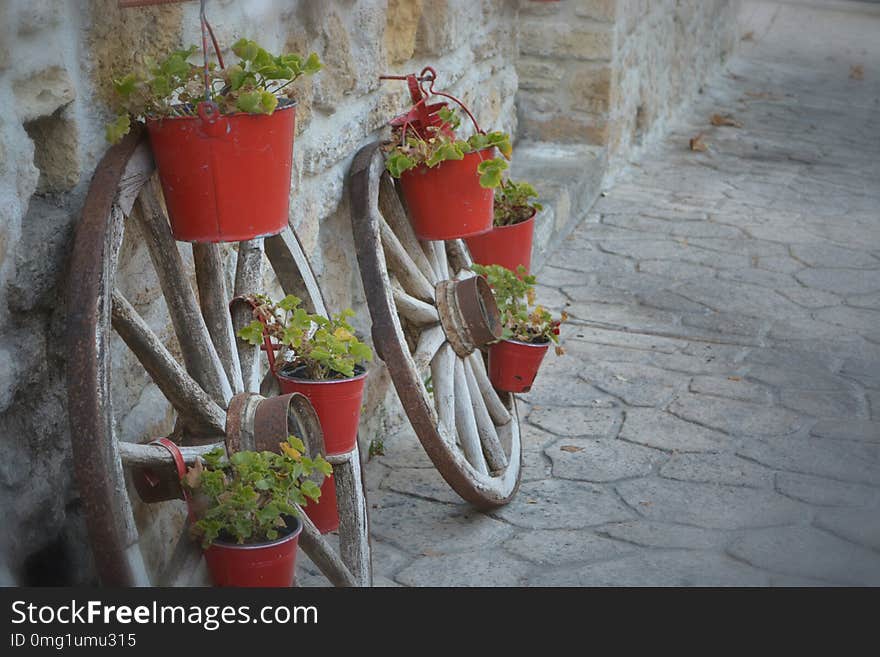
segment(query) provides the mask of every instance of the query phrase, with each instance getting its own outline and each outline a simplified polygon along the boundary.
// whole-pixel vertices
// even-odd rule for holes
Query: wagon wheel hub
[[[435,287],[436,303],[442,327],[448,341],[457,355],[467,357],[475,350],[501,337],[502,330],[499,309],[489,286],[483,277],[475,276],[460,280],[447,280],[438,282]]]

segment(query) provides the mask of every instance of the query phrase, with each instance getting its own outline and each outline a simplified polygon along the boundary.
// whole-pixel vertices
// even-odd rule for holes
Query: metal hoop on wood
[[[497,393],[490,384],[479,347],[491,338],[498,318],[487,307],[481,286],[472,280],[470,255],[460,240],[449,242],[420,242],[414,234],[392,180],[386,171],[380,142],[367,145],[355,156],[350,172],[352,220],[359,265],[373,324],[372,333],[377,351],[386,364],[406,413],[423,447],[442,476],[461,497],[480,508],[491,508],[508,503],[518,488],[521,470],[521,437],[514,396]]]
[[[314,409],[300,394],[266,399],[260,395],[261,384],[267,390],[258,350],[235,338],[235,331],[252,319],[247,311],[229,313],[229,300],[234,296],[262,291],[266,258],[281,290],[301,297],[311,312],[327,314],[322,295],[301,245],[290,227],[277,236],[239,243],[232,290],[227,283],[220,245],[192,244],[194,271],[187,265],[170,231],[146,133],[136,130],[106,154],[96,169],[76,232],[68,288],[68,383],[69,415],[76,480],[83,503],[99,576],[106,586],[191,585],[204,575],[200,550],[187,536],[180,506],[160,512],[128,494],[132,471],[148,470],[155,476],[174,471],[174,458],[163,446],[120,441],[113,409],[112,384],[120,372],[110,365],[113,354],[124,351],[118,337],[142,366],[175,412],[173,436],[188,464],[217,446],[234,445],[238,448],[267,449],[292,432],[305,440],[311,453],[323,451],[323,439]],[[368,586],[372,583],[367,511],[358,449],[332,459],[340,519],[338,552],[304,515],[300,546],[333,585]],[[156,272],[174,335],[164,340],[150,326],[156,319],[143,317],[117,286],[116,278],[125,231],[135,227]],[[173,526],[172,540],[157,542],[171,554],[141,553],[141,537],[160,523]]]

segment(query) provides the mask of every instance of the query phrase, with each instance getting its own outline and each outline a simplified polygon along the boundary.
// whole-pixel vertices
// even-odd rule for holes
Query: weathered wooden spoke
[[[498,394],[489,382],[479,349],[480,335],[472,321],[474,304],[465,308],[461,290],[479,288],[480,279],[459,283],[474,276],[468,251],[460,240],[449,242],[419,242],[414,235],[392,180],[384,171],[383,155],[378,143],[363,148],[354,159],[350,174],[352,221],[359,264],[372,319],[374,343],[387,366],[396,389],[419,440],[443,477],[459,495],[480,508],[496,507],[509,501],[518,488],[521,464],[521,443],[514,397]],[[430,386],[425,385],[430,373]]]
[[[323,451],[323,440],[314,410],[302,396],[267,398],[241,391],[257,389],[267,365],[258,352],[234,338],[235,327],[252,321],[248,308],[228,308],[232,295],[261,291],[267,255],[281,288],[302,298],[309,309],[326,314],[327,310],[301,245],[291,229],[265,241],[257,240],[239,243],[234,290],[229,292],[220,247],[207,244],[192,245],[193,263],[186,262],[169,231],[146,136],[137,130],[109,151],[96,170],[76,233],[68,293],[68,394],[76,480],[83,501],[96,564],[103,583],[113,585],[191,585],[205,581],[206,573],[200,549],[185,535],[182,502],[162,502],[158,512],[138,513],[143,501],[129,495],[128,472],[148,468],[176,482],[173,460],[166,448],[148,443],[152,435],[132,435],[132,427],[118,428],[112,401],[112,382],[117,373],[110,363],[135,356],[174,412],[166,420],[188,464],[216,447],[273,448],[269,438],[294,432],[305,440],[311,452]],[[371,585],[367,508],[362,481],[358,449],[333,459],[340,519],[338,552],[305,516],[300,545],[332,584],[343,586]],[[165,303],[136,308],[115,285],[126,223],[138,225],[137,243],[145,243],[160,283]],[[167,308],[177,341],[166,342],[149,327],[156,321],[155,313]],[[256,421],[263,407],[283,408],[273,423]],[[151,538],[157,527],[180,527],[179,536]],[[134,518],[161,518],[165,520],[147,526]],[[116,435],[124,432],[138,443],[118,441]],[[173,546],[167,554],[155,554],[166,546]],[[262,432],[271,425],[271,436]]]
[[[229,296],[219,247],[215,244],[202,244],[194,243],[192,247],[199,297],[199,302],[208,331],[225,370],[227,378],[235,394],[244,391],[242,374],[229,307]]]

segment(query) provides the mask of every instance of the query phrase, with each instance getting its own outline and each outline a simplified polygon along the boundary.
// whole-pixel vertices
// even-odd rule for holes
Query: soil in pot
[[[493,217],[494,189],[487,189],[480,186],[477,168],[481,161],[491,159],[494,151],[492,147],[466,154],[462,160],[447,160],[432,168],[422,165],[403,173],[400,182],[413,228],[418,238],[422,240],[448,240],[481,234],[491,230]]]
[[[176,240],[194,242],[230,242],[277,234],[288,225],[291,174],[295,121],[295,101],[281,100],[272,115],[240,113],[225,115],[207,113],[201,105],[199,115],[146,120],[173,233]]]
[[[286,535],[274,541],[254,544],[239,544],[231,541],[215,540],[204,553],[211,578],[215,586],[222,587],[288,587],[293,584],[299,536],[303,527],[301,519],[291,516],[284,516],[288,531]]]
[[[490,380],[495,388],[499,390],[514,393],[523,393],[529,391],[539,370],[542,361],[550,345],[549,341],[538,343],[528,343],[511,340],[502,340],[489,346],[488,367]]]
[[[465,240],[474,262],[483,265],[490,265],[497,264],[517,273],[518,265],[524,266],[526,275],[530,274],[530,268],[536,210],[529,208],[523,208],[529,212],[523,219],[511,225],[493,227],[489,232],[469,238]]]

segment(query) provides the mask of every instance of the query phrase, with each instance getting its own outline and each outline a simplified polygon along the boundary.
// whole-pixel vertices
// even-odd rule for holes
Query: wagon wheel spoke
[[[436,307],[423,301],[411,296],[399,288],[395,286],[392,290],[395,303],[401,315],[405,317],[408,321],[416,325],[430,325],[439,323],[440,317]]]
[[[192,247],[200,305],[207,328],[225,370],[227,378],[235,393],[243,392],[243,380],[229,306],[229,296],[219,247],[215,244],[204,244],[194,243]]]
[[[430,327],[422,331],[419,337],[416,349],[413,353],[412,358],[415,366],[418,373],[424,374],[429,365],[434,358],[438,351],[446,342],[446,337],[443,329],[439,324]]]
[[[327,457],[333,466],[340,520],[339,536],[342,561],[347,567],[356,585],[369,587],[372,583],[368,514],[358,449],[346,454]]]
[[[262,292],[263,256],[263,239],[256,239],[240,242],[238,252],[234,286],[234,296],[238,297]],[[239,338],[237,346],[245,390],[251,392],[259,392],[262,376],[260,362],[260,347],[251,345]],[[248,304],[238,303],[233,305],[232,311],[233,325],[236,332],[253,321],[253,316]]]
[[[469,356],[470,367],[470,371],[474,376],[475,382],[487,407],[488,412],[496,425],[503,425],[511,421],[511,415],[503,403],[494,389],[488,377],[482,356],[479,352],[475,352]]]
[[[448,280],[452,278],[447,260],[443,242],[435,241],[425,242],[425,249],[428,253],[433,266],[437,274],[438,280]]]
[[[152,379],[193,432],[203,435],[224,435],[226,413],[177,362],[133,307],[117,290],[112,293],[112,326],[139,360]]]
[[[507,467],[508,460],[500,440],[493,420],[489,413],[483,394],[476,381],[470,359],[465,359],[463,364],[469,396],[473,407],[474,417],[486,460],[491,472],[500,471]]]
[[[456,239],[445,242],[445,247],[449,262],[452,267],[453,272],[457,274],[461,271],[465,271],[471,273],[471,268],[473,265],[473,261],[466,247],[461,239]]]
[[[456,359],[454,369],[454,384],[456,425],[459,442],[467,460],[477,471],[483,474],[488,474],[488,467],[481,447],[479,434],[467,385],[467,381],[464,370],[464,366],[461,360]]]
[[[265,239],[265,248],[266,254],[285,294],[292,294],[302,299],[307,310],[311,313],[328,314],[322,294],[301,243],[293,230],[287,227],[282,233]]]
[[[388,233],[393,234],[410,257],[418,270],[425,276],[432,285],[441,279],[427,256],[422,245],[416,236],[408,219],[404,208],[390,175],[384,173],[379,181],[378,207],[383,225],[381,229],[383,236]]]
[[[455,443],[455,396],[454,385],[455,355],[451,347],[448,344],[441,346],[431,364],[433,395],[439,421],[440,433],[448,443]]]
[[[405,291],[415,297],[428,303],[434,299],[434,285],[431,281],[419,268],[405,249],[387,223],[380,220],[381,238],[387,264]]]
[[[180,345],[187,371],[218,404],[225,406],[232,395],[232,390],[199,308],[176,243],[171,233],[167,218],[157,195],[161,193],[154,178],[144,186],[144,190],[138,198],[133,215],[137,220],[144,240],[148,247],[169,311],[176,336]]]

